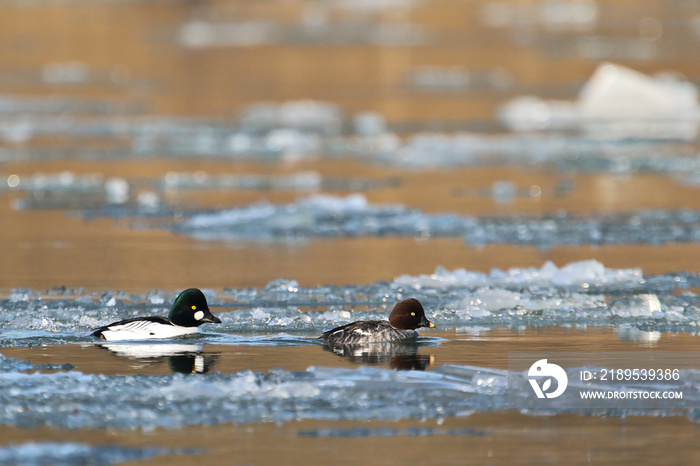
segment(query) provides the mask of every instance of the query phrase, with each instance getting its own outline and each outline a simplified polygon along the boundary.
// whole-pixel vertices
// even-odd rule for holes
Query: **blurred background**
[[[561,0],[511,1],[382,0],[168,2],[110,1],[16,1],[0,5],[0,170],[3,178],[0,277],[3,288],[66,286],[131,289],[244,286],[259,286],[284,275],[307,285],[357,283],[390,279],[403,273],[431,273],[437,265],[481,270],[595,258],[610,267],[643,267],[645,272],[696,271],[698,161],[696,147],[698,62],[693,58],[700,35],[700,3],[692,1],[625,1]],[[191,225],[194,214],[231,211],[247,220],[215,220],[206,228]],[[353,210],[359,217],[342,226],[318,223],[323,210],[338,218]],[[389,206],[405,210],[391,221],[372,211]]]

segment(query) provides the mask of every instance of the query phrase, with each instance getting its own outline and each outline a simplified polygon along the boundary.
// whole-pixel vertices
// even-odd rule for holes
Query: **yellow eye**
[[[191,308],[192,310],[196,310],[197,309],[196,305],[192,305]]]
[[[411,316],[415,316],[416,315],[415,312],[411,312]]]

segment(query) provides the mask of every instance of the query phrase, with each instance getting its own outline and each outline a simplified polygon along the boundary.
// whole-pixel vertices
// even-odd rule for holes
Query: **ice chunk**
[[[577,125],[581,116],[575,104],[564,101],[548,101],[535,96],[528,95],[515,98],[500,107],[497,113],[500,121],[516,131],[529,132],[550,129],[565,129]]]
[[[197,20],[184,23],[179,32],[179,40],[182,45],[192,48],[200,48],[216,46],[252,46],[266,43],[275,37],[275,24],[266,22],[242,22],[216,23]]]
[[[0,373],[5,373],[35,370],[72,370],[74,366],[68,363],[62,364],[47,364],[33,365],[30,361],[26,361],[4,356],[5,355],[0,354]]]
[[[161,185],[167,190],[212,189],[291,189],[303,191],[310,191],[318,189],[322,186],[323,178],[319,173],[314,171],[304,172],[297,172],[289,175],[273,176],[247,174],[243,175],[211,175],[200,171],[195,173],[179,172],[169,172],[163,177]]]
[[[318,318],[325,321],[336,322],[349,322],[351,318],[350,312],[344,311],[328,311],[319,315]]]
[[[696,135],[700,114],[698,106],[698,88],[693,84],[669,74],[652,77],[622,66],[610,63],[603,63],[596,70],[580,91],[577,102],[548,101],[535,97],[518,97],[499,108],[499,119],[508,126],[518,131],[576,128],[583,129],[592,139],[610,139],[619,140],[627,138],[692,140]]]
[[[425,221],[400,206],[373,206],[368,203],[365,196],[356,193],[345,197],[318,195],[302,199],[295,203],[277,207],[272,205],[262,204],[245,208],[193,215],[181,225],[173,227],[175,230],[189,233],[203,239],[219,238],[224,239],[247,238],[254,240],[262,240],[286,237],[309,236],[351,236],[394,233],[403,235],[444,234],[441,228],[462,230],[458,222],[452,222],[450,217],[438,217]]]
[[[480,12],[482,22],[488,26],[501,28],[510,27],[519,30],[525,28],[529,29],[542,28],[546,30],[557,32],[568,31],[576,31],[580,32],[592,30],[596,25],[599,17],[598,4],[593,0],[549,0],[544,2],[516,3],[505,1],[495,1],[484,3]]]
[[[137,197],[137,201],[139,209],[150,210],[154,210],[158,209],[161,204],[161,200],[160,196],[156,193],[151,191],[144,191],[139,193]]]
[[[360,112],[354,116],[353,121],[356,133],[362,136],[374,136],[384,134],[387,129],[387,123],[385,117],[381,114],[377,112],[368,112]]]
[[[480,292],[476,293],[475,297],[470,299],[470,302],[482,310],[488,312],[514,308],[521,304],[520,298],[521,298],[520,294],[508,290],[488,289]]]
[[[513,203],[517,195],[517,187],[514,182],[502,180],[494,182],[492,186],[491,191],[492,196],[496,203],[501,204],[509,204]]]
[[[28,443],[0,446],[0,465],[55,465],[60,466],[64,465],[89,464],[102,465],[143,460],[159,455],[172,454],[185,454],[188,452],[155,448],[134,448],[114,445],[106,446],[95,446],[77,443],[59,443],[49,442],[45,443],[27,442]]]
[[[153,304],[164,304],[165,302],[165,298],[159,295],[160,294],[151,294],[148,296],[148,300]]]
[[[658,297],[654,294],[639,294],[634,296],[619,299],[613,302],[611,306],[612,314],[621,317],[638,317],[661,318],[665,316]]]
[[[128,200],[130,185],[124,178],[117,177],[112,177],[106,180],[104,188],[105,190],[107,202],[111,204],[122,204]]]
[[[272,281],[267,284],[264,290],[266,292],[295,293],[299,291],[299,283],[295,280],[282,279],[278,279]]]
[[[574,216],[563,213],[538,217],[517,216],[513,217],[487,217],[464,222],[466,231],[464,239],[467,244],[477,245],[505,243],[534,245],[546,249],[556,244],[662,244],[674,242],[696,242],[698,237],[695,226],[700,216],[692,212],[682,211],[639,211],[621,214]]]
[[[433,275],[421,275],[417,277],[402,276],[395,279],[394,283],[411,286],[425,287],[482,286],[487,283],[495,285],[506,285],[510,284],[564,287],[579,286],[587,288],[591,285],[605,285],[638,284],[643,278],[642,271],[638,269],[607,269],[602,263],[593,260],[568,263],[560,269],[550,261],[545,262],[541,268],[513,268],[503,271],[496,269],[492,270],[489,277],[479,273],[470,272],[460,269],[450,272],[441,267],[437,268]]]
[[[343,198],[342,197],[327,195],[318,195],[301,200],[298,204],[302,207],[312,209],[317,209],[324,212],[342,214],[352,212],[360,212],[368,209],[368,202],[364,195],[355,193]]]
[[[579,97],[579,106],[586,128],[591,134],[618,137],[628,136],[691,139],[696,136],[698,121],[698,89],[692,84],[667,75],[660,78],[652,78],[631,69],[610,63],[604,63],[599,66],[581,90]]]
[[[78,61],[70,62],[53,62],[45,64],[42,71],[44,81],[51,84],[81,84],[88,81],[90,74],[90,66],[86,63]]]
[[[309,100],[291,101],[278,104],[270,103],[261,103],[252,105],[243,110],[240,120],[241,124],[244,128],[252,130],[295,129],[300,132],[294,134],[299,137],[308,132],[331,135],[339,134],[343,120],[343,114],[339,107],[332,103]]]

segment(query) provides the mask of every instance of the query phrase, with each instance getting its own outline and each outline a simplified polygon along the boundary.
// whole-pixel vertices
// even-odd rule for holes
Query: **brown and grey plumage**
[[[422,327],[436,327],[426,317],[423,307],[417,299],[410,298],[398,302],[394,307],[388,320],[378,320],[358,321],[335,328],[325,332],[319,337],[330,345],[341,345],[398,341],[417,338],[419,336],[415,329]]]

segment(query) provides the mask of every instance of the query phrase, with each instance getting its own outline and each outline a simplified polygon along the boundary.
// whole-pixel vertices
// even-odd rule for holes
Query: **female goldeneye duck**
[[[325,332],[319,338],[323,340],[330,345],[346,345],[382,342],[390,342],[417,338],[418,334],[415,329],[422,327],[432,328],[436,326],[426,318],[424,310],[420,302],[412,297],[398,302],[393,308],[388,321],[384,320],[359,321],[344,325]]]
[[[177,297],[170,311],[168,318],[158,316],[138,317],[112,323],[94,330],[91,335],[107,341],[124,340],[139,340],[159,338],[170,338],[197,332],[199,326],[205,323],[221,323],[221,319],[210,313],[205,296],[199,289],[193,288],[184,291]]]

